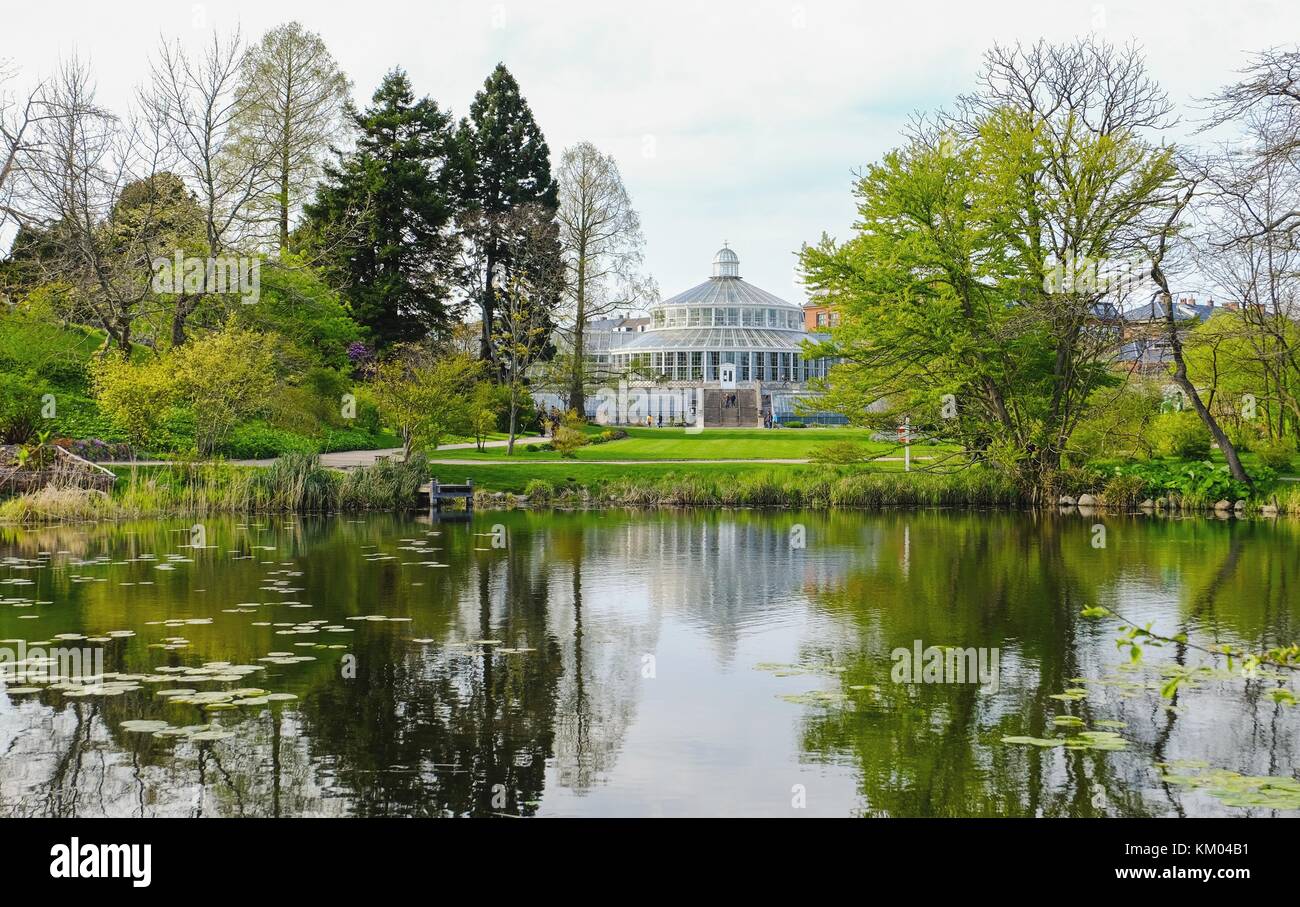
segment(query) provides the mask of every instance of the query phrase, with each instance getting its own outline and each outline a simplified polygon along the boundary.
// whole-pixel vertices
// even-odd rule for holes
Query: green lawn
[[[627,428],[629,438],[600,444],[590,444],[576,450],[576,460],[709,460],[732,459],[807,459],[817,446],[828,442],[850,440],[858,443],[871,455],[901,456],[902,452],[895,444],[870,440],[870,433],[863,429],[850,428],[758,429],[710,428],[696,434],[688,434],[681,428]],[[466,450],[435,452],[430,456],[439,457],[506,461],[504,449],[489,449],[484,451]],[[527,451],[525,442],[517,445],[512,460],[561,460],[556,451]],[[940,448],[918,445],[912,449],[915,456],[925,456]],[[586,431],[594,436],[604,429],[588,425]]]
[[[717,478],[751,473],[759,467],[767,475],[781,478],[816,467],[797,465],[770,464],[758,467],[741,464],[649,464],[626,466],[568,461],[564,466],[558,465],[534,472],[510,463],[463,466],[431,466],[432,471],[444,483],[459,483],[471,478],[477,487],[493,491],[523,492],[529,481],[540,476],[555,485],[570,482],[585,486],[626,477],[657,478],[672,474],[686,474]]]

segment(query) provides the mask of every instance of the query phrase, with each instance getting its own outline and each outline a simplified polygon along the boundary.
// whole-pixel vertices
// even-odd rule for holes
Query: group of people
[[[723,408],[735,408],[738,404],[738,399],[736,393],[725,395],[723,403]]]

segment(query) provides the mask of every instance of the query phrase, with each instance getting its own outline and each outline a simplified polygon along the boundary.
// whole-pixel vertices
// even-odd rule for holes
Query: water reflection
[[[1296,529],[1289,524],[1107,519],[1107,547],[1093,548],[1092,522],[1011,514],[693,513],[481,514],[471,523],[436,524],[395,517],[205,520],[203,548],[190,548],[191,526],[180,521],[0,532],[0,637],[38,643],[65,634],[137,633],[104,643],[108,671],[143,678],[142,689],[111,697],[0,693],[0,813],[9,816],[132,815],[1016,815],[1267,815],[1278,810],[1228,806],[1207,789],[1172,784],[1157,763],[1200,763],[1249,775],[1292,776],[1297,730],[1295,711],[1269,695],[1275,680],[1213,676],[1165,701],[1157,691],[1162,666],[1201,664],[1204,657],[1186,644],[1149,652],[1143,669],[1127,672],[1114,625],[1080,619],[1081,608],[1100,603],[1195,643],[1263,647],[1296,638]],[[296,694],[296,700],[208,713],[158,698],[158,669],[210,663],[265,666],[237,684]],[[890,681],[891,650],[929,644],[999,649],[998,691],[983,694],[975,684],[898,684]],[[1004,735],[1055,736],[1054,716],[1122,724],[1123,752],[1007,746]],[[215,742],[155,738],[120,726],[144,717],[182,726],[210,722],[235,736]],[[294,665],[262,661],[273,651],[312,657]],[[1092,680],[1077,703],[1053,697]],[[506,527],[508,547],[492,547],[491,526]],[[179,635],[188,645],[152,649]]]

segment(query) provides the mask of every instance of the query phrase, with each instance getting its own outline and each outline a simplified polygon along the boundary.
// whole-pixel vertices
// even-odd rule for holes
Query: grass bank
[[[134,519],[146,517],[256,512],[315,512],[407,509],[414,505],[419,485],[428,478],[428,465],[420,456],[405,464],[383,463],[347,472],[322,468],[314,456],[289,454],[266,468],[232,466],[218,462],[118,469],[119,480],[108,494],[72,487],[48,487],[0,502],[0,521],[19,523]]]
[[[974,468],[951,474],[901,473],[850,467],[755,467],[692,464],[689,468],[660,465],[629,468],[574,464],[563,478],[521,477],[518,470],[507,467],[469,467],[469,475],[483,491],[505,490],[526,495],[530,505],[571,506],[722,506],[811,508],[952,507],[1007,507],[1025,504],[1023,496],[1005,479],[992,471]]]
[[[652,428],[619,426],[618,430],[626,433],[627,437],[580,447],[567,460],[557,451],[550,449],[546,439],[527,439],[517,443],[511,459],[529,461],[644,460],[797,459],[807,459],[830,443],[853,443],[864,457],[902,456],[902,448],[895,443],[874,440],[870,431],[854,428],[811,428],[795,429],[709,428],[696,433],[688,433],[681,428]],[[505,455],[501,449],[455,451],[457,458],[499,460]],[[919,457],[955,450],[950,446],[919,444],[913,447],[913,454]],[[605,426],[587,425],[583,430],[594,442],[605,430]]]

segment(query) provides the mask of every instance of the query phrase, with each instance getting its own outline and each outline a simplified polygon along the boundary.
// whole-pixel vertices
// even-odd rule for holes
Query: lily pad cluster
[[[1300,781],[1291,776],[1249,776],[1221,769],[1208,770],[1207,763],[1189,760],[1156,764],[1164,772],[1160,778],[1164,783],[1204,791],[1216,798],[1225,806],[1241,808],[1300,810]]]

